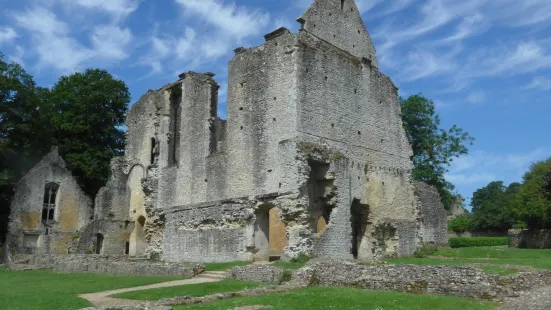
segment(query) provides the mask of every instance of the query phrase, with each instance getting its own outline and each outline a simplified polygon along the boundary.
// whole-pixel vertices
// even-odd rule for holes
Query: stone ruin
[[[79,231],[85,228],[93,211],[91,199],[83,192],[69,170],[67,170],[65,162],[58,153],[58,149],[54,148],[18,182],[11,207],[11,220],[7,244],[11,252],[25,254],[68,254]]]
[[[112,174],[106,186],[98,192],[92,216],[87,217],[90,204],[68,176],[63,182],[53,177],[24,179],[16,197],[12,214],[14,250],[30,245],[41,249],[41,238],[51,240],[53,232],[66,242],[66,247],[56,252],[90,253],[144,257],[172,262],[186,261],[213,262],[289,259],[303,253],[313,257],[346,260],[373,261],[384,257],[411,256],[424,242],[444,243],[447,233],[440,237],[424,232],[429,221],[423,222],[421,216],[447,216],[441,212],[423,212],[411,178],[412,152],[403,128],[397,88],[390,79],[379,71],[375,49],[354,0],[316,0],[298,21],[302,26],[298,34],[282,28],[266,35],[264,44],[250,48],[237,48],[228,69],[227,121],[218,117],[218,85],[212,73],[183,72],[176,82],[146,93],[127,113],[126,156],[112,160]],[[71,202],[73,224],[65,230],[63,198],[54,216],[56,229],[39,224],[43,187],[51,181],[63,189],[65,181],[79,198]],[[32,201],[33,211],[28,216],[33,225],[24,224]]]

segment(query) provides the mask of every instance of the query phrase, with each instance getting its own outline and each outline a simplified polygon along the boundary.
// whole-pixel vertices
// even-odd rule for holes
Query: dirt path
[[[99,307],[117,305],[130,305],[143,304],[145,301],[115,298],[110,296],[122,293],[151,289],[186,285],[203,283],[216,282],[223,280],[225,277],[226,272],[220,271],[209,271],[211,272],[206,272],[198,276],[191,279],[172,281],[137,287],[127,288],[120,289],[79,295],[78,296],[87,300],[94,306]]]

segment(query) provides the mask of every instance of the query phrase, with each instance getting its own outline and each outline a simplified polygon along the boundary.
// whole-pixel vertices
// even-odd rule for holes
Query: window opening
[[[341,0],[341,10],[345,10],[344,9],[345,0]]]
[[[43,200],[42,221],[47,224],[53,222],[55,213],[56,205],[56,198],[59,187],[59,184],[51,182],[45,185],[44,197]]]

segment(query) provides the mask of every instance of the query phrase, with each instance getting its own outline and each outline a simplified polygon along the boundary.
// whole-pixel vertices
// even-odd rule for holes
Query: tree
[[[29,169],[41,158],[45,151],[49,149],[51,144],[51,129],[48,114],[51,110],[48,102],[49,93],[48,89],[37,87],[33,79],[19,64],[6,62],[2,53],[0,53],[0,244],[5,237],[8,219],[10,212],[9,208],[13,192],[13,186],[23,175]]]
[[[548,173],[545,174],[544,179],[544,192],[546,197],[551,200],[551,168]]]
[[[528,226],[528,228],[537,229],[551,228],[551,199],[548,199],[546,187],[548,186],[547,181],[548,174],[551,169],[551,157],[549,159],[532,164],[529,170],[523,177],[523,183],[515,197],[513,203],[513,212],[517,218]]]
[[[67,163],[68,167],[79,182],[84,191],[93,195],[104,185],[110,173],[109,164],[112,157],[122,155],[124,151],[124,131],[120,128],[124,124],[127,106],[130,101],[130,95],[126,84],[122,81],[116,79],[105,70],[89,69],[84,72],[61,77],[51,90],[51,99],[57,113],[53,115],[52,120],[54,131],[54,143],[59,146],[60,153]]]
[[[487,230],[501,230],[511,228],[517,221],[515,216],[512,212],[513,197],[520,191],[521,184],[517,183],[511,183],[508,187],[504,185],[503,181],[494,181],[473,193],[473,197],[471,201],[473,225],[473,229],[478,231]]]
[[[438,189],[443,203],[446,209],[450,208],[456,197],[452,193],[454,186],[443,177],[454,158],[467,154],[468,150],[467,146],[473,144],[474,140],[471,136],[456,125],[446,130],[440,128],[440,117],[435,111],[434,103],[420,94],[411,96],[406,99],[400,98],[402,113],[403,126],[405,130],[413,151],[413,155],[412,159],[414,164],[413,177],[415,180],[422,181],[434,186]]]
[[[448,225],[448,228],[458,235],[461,235],[466,232],[470,230],[472,226],[472,222],[470,218],[466,216],[460,216],[450,221]]]

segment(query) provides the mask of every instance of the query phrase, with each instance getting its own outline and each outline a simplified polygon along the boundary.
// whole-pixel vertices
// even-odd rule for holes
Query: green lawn
[[[139,286],[179,279],[174,277],[151,277],[99,275],[91,274],[59,274],[49,270],[23,271],[18,272],[0,268],[0,309],[7,310],[27,310],[78,309],[91,306],[86,300],[78,298],[77,294],[89,293],[122,288]]]
[[[509,248],[505,246],[497,247],[479,247],[463,248],[440,250],[430,258],[409,258],[387,259],[387,263],[396,264],[436,265],[446,265],[453,266],[474,264],[493,265],[515,265],[532,267],[538,269],[551,269],[551,250],[525,249]],[[500,271],[495,267],[491,267],[484,266],[483,268],[491,273],[506,274],[516,273],[513,268],[501,268],[505,270]]]
[[[496,303],[484,302],[444,296],[419,295],[382,291],[371,291],[358,289],[314,287],[282,293],[276,293],[267,295],[250,297],[242,297],[218,301],[209,304],[199,305],[179,306],[173,309],[178,310],[207,309],[233,309],[240,306],[269,305],[276,309],[310,310],[315,309],[351,310],[356,309],[360,310],[373,309],[395,310],[399,309],[410,310],[442,309],[449,310],[479,310],[494,309],[497,305]]]
[[[251,264],[251,262],[245,261],[237,261],[233,262],[215,263],[206,263],[204,264],[208,272],[209,271],[223,271],[231,269],[232,267],[239,266],[243,266]]]
[[[205,283],[181,286],[163,288],[140,291],[119,294],[112,296],[118,298],[140,300],[154,301],[166,298],[170,298],[182,296],[190,296],[197,297],[226,292],[235,292],[260,286],[263,284],[257,283],[253,283],[227,279],[217,282]]]

